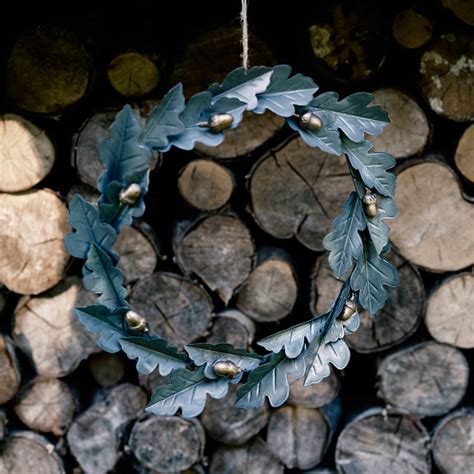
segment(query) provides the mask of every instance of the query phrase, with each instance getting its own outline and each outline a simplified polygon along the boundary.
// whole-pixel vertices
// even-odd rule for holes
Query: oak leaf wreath
[[[128,105],[120,111],[111,127],[111,136],[100,145],[100,161],[105,169],[97,181],[101,195],[97,207],[76,193],[69,208],[69,222],[74,231],[65,236],[65,247],[73,257],[84,259],[83,282],[85,289],[98,295],[95,305],[75,309],[77,317],[89,332],[97,334],[97,345],[111,353],[123,350],[130,359],[137,359],[137,370],[147,375],[157,368],[162,376],[171,375],[169,384],[156,389],[146,410],[155,414],[172,415],[180,409],[184,417],[198,416],[204,408],[207,396],[221,398],[226,395],[229,385],[245,381],[238,391],[236,406],[248,409],[262,405],[267,397],[272,407],[280,406],[287,399],[289,391],[287,376],[304,377],[305,386],[319,382],[330,373],[329,363],[342,370],[348,363],[351,354],[343,338],[357,330],[359,322],[358,308],[364,308],[372,315],[383,307],[387,298],[385,286],[396,287],[398,283],[398,270],[382,256],[388,251],[389,226],[383,220],[395,218],[397,210],[394,200],[395,175],[387,171],[395,165],[395,159],[387,153],[371,152],[372,143],[365,139],[365,134],[378,135],[390,120],[379,105],[370,105],[373,95],[359,91],[341,100],[336,92],[327,92],[314,96],[318,88],[311,78],[298,74],[290,77],[291,69],[287,64],[273,67],[238,68],[229,73],[222,84],[215,84],[185,101],[181,84],[174,86],[151,112],[144,127]],[[349,273],[337,297],[325,314],[269,336],[257,342],[270,353],[261,355],[224,344],[195,343],[184,346],[184,351],[169,345],[166,340],[149,332],[146,319],[129,307],[123,275],[117,267],[119,256],[111,249],[121,228],[132,224],[133,218],[141,216],[145,208],[144,197],[148,189],[152,151],[167,152],[172,146],[189,151],[199,142],[209,146],[218,146],[224,139],[224,130],[237,128],[246,110],[261,114],[268,110],[286,119],[290,127],[299,133],[306,144],[334,155],[345,154],[355,189],[344,203],[342,214],[334,220],[332,231],[322,241],[329,252],[329,265],[339,280]]]

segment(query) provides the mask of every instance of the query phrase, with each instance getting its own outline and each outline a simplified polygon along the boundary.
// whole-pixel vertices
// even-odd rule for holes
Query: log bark
[[[474,275],[467,273],[461,273],[445,279],[441,285],[431,294],[428,300],[425,323],[429,331],[433,338],[440,342],[449,344],[459,348],[467,349],[474,348],[474,327],[472,315],[472,309],[474,306]]]
[[[199,210],[207,212],[216,210],[224,206],[229,200],[234,188],[234,180],[230,171],[212,160],[197,159],[190,162],[180,171],[178,178],[178,189],[181,195],[188,204]]]
[[[19,387],[21,378],[19,364],[14,349],[13,345],[8,336],[0,335],[0,379],[2,383],[0,385],[0,405],[2,405],[11,399],[16,394]]]
[[[75,104],[85,97],[93,78],[92,61],[89,55],[74,34],[59,27],[48,25],[40,25],[24,32],[17,40],[8,59],[6,75],[7,97],[19,107],[29,112],[44,114],[58,114]],[[47,51],[47,60],[44,59]]]
[[[94,337],[85,330],[74,314],[74,307],[79,306],[86,306],[93,303],[94,299],[93,295],[82,290],[80,280],[76,277],[69,277],[52,289],[40,296],[34,297],[25,297],[20,300],[14,312],[15,321],[13,331],[14,340],[18,346],[28,357],[37,373],[52,378],[65,376],[73,371],[81,361],[97,350]]]
[[[396,42],[401,46],[405,48],[412,49],[419,48],[427,43],[432,37],[433,26],[430,20],[425,16],[417,11],[413,8],[409,8],[398,13],[395,18],[392,27],[392,34]]]
[[[474,25],[474,5],[468,0],[442,0],[443,6],[448,9],[460,20],[469,25]]]
[[[182,271],[187,275],[193,275],[199,278],[227,304],[237,287],[243,283],[248,276],[252,268],[255,249],[249,230],[239,218],[232,214],[218,214],[201,218],[186,229],[183,235],[177,235],[174,244],[174,248],[177,262]]]
[[[207,342],[212,344],[223,343],[228,343],[232,345],[236,348],[248,349],[254,341],[256,328],[254,322],[241,312],[233,309],[229,309],[221,312],[215,315],[209,336],[206,338]]]
[[[33,380],[22,387],[17,397],[14,409],[16,414],[27,427],[35,431],[52,433],[56,436],[60,436],[64,434],[72,420],[76,405],[74,397],[67,384],[57,379],[50,379],[42,377],[38,377]]]
[[[408,262],[393,252],[386,257],[395,264],[400,274],[400,282],[398,288],[387,288],[388,299],[383,309],[373,316],[364,311],[359,312],[361,320],[359,329],[352,335],[348,336],[346,340],[350,347],[358,352],[365,353],[377,352],[394,346],[404,341],[415,332],[423,317],[425,309],[425,293],[423,283],[417,269]],[[311,279],[311,310],[315,316],[326,312],[338,294],[343,282],[335,278],[327,262],[327,255],[323,255],[316,260]]]
[[[6,194],[0,193],[0,248],[4,251],[0,252],[0,280],[10,290],[22,294],[38,294],[50,288],[59,282],[63,277],[69,258],[63,243],[64,235],[69,231],[66,208],[59,198],[50,190],[32,190],[18,194]]]
[[[474,144],[473,146],[474,138],[474,125],[470,125],[464,132],[459,142],[456,150],[454,159],[457,167],[464,177],[472,183],[474,183]]]
[[[386,357],[380,364],[377,371],[378,383],[378,395],[388,405],[418,416],[436,416],[445,414],[459,403],[466,391],[469,374],[469,366],[463,354],[457,349],[431,341],[427,341],[398,351]]]
[[[197,419],[187,419],[176,416],[163,416],[147,415],[135,423],[130,436],[129,448],[142,467],[154,472],[179,473],[189,468],[202,459],[205,442],[205,434],[201,424]]]
[[[362,413],[345,426],[338,438],[335,455],[335,459],[338,472],[352,474],[375,472],[412,472],[429,474],[431,470],[430,449],[429,445],[430,439],[425,427],[414,417],[401,414],[379,408],[372,408]]]
[[[343,204],[352,188],[352,184],[348,168],[344,158],[330,155],[308,146],[298,137],[263,158],[253,167],[248,184],[250,192],[253,216],[260,227],[273,236],[282,239],[287,239],[294,236],[304,245],[312,250],[323,251],[322,240],[331,228],[333,219],[338,215]]]
[[[17,115],[11,114],[1,115],[0,142],[0,168],[2,172],[0,176],[0,192],[14,192],[23,191],[31,188],[41,181],[50,172],[55,160],[55,148],[45,132],[29,121]]]
[[[438,422],[434,430],[432,442],[432,448],[433,458],[440,472],[444,474],[453,474],[463,472],[474,472],[474,413],[472,408],[464,408],[451,413]]]
[[[158,272],[141,280],[134,286],[130,298],[130,303],[133,309],[145,317],[150,326],[150,332],[165,338],[173,344],[187,344],[206,334],[211,321],[213,307],[211,299],[201,287],[190,280],[176,274],[162,272]]]
[[[429,160],[421,163],[415,162],[410,163],[398,173],[396,200],[399,212],[396,220],[391,222],[391,241],[402,256],[419,266],[432,272],[454,271],[462,269],[474,263],[474,241],[471,236],[474,220],[474,206],[463,199],[459,182],[453,171],[442,162]]]
[[[89,369],[94,379],[102,388],[111,388],[121,381],[125,372],[125,364],[123,358],[118,354],[113,354],[105,352],[102,352],[93,354],[88,358]]]
[[[430,135],[430,126],[427,118],[422,108],[411,97],[396,89],[388,88],[383,88],[373,92],[375,98],[374,102],[382,106],[387,113],[390,119],[390,123],[379,136],[369,136],[374,145],[374,151],[379,151],[392,154],[396,158],[404,158],[421,153],[425,147]]]

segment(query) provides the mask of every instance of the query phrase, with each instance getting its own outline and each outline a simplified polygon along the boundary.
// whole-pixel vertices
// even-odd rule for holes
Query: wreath
[[[365,139],[365,134],[378,135],[389,121],[386,113],[377,105],[370,105],[373,95],[362,91],[340,100],[335,91],[314,95],[318,88],[311,78],[298,74],[290,77],[291,69],[287,64],[271,67],[236,68],[220,84],[216,83],[185,101],[181,83],[172,88],[151,112],[144,126],[128,104],[120,111],[111,127],[111,136],[100,145],[100,161],[105,169],[97,181],[101,195],[97,207],[76,193],[69,208],[69,222],[74,231],[65,236],[66,249],[74,257],[83,259],[83,287],[98,295],[95,305],[75,309],[77,317],[89,332],[97,334],[97,344],[106,352],[124,351],[130,359],[135,359],[138,372],[148,374],[157,369],[162,376],[170,375],[170,383],[156,389],[146,410],[159,415],[173,415],[180,409],[184,417],[196,416],[204,410],[207,395],[219,399],[226,395],[229,384],[243,383],[237,394],[236,406],[249,409],[262,405],[266,397],[274,408],[284,403],[289,394],[288,375],[297,378],[304,377],[304,385],[317,383],[330,374],[329,363],[342,370],[348,363],[351,354],[343,337],[356,331],[359,325],[358,308],[365,308],[371,316],[383,307],[388,296],[385,286],[396,287],[398,283],[398,270],[382,256],[388,251],[389,226],[383,220],[395,218],[395,175],[387,171],[395,165],[395,159],[387,153],[371,152],[372,143]],[[124,276],[117,267],[119,257],[112,248],[122,227],[131,225],[134,218],[142,216],[145,209],[144,198],[148,190],[152,151],[166,152],[173,146],[185,150],[192,150],[197,142],[215,147],[224,141],[224,130],[237,128],[246,110],[261,114],[268,110],[287,119],[288,124],[309,145],[335,155],[345,155],[355,189],[344,203],[342,214],[333,221],[333,230],[323,239],[324,246],[329,252],[329,264],[338,280],[348,275],[338,295],[327,312],[315,318],[266,337],[257,343],[269,353],[262,355],[237,348],[229,344],[194,343],[184,346],[184,350],[170,346],[164,338],[150,333],[145,315],[138,314],[128,304]]]

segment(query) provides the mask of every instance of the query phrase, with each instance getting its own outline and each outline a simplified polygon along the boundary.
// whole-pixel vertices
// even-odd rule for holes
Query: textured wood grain
[[[0,405],[2,405],[11,399],[16,393],[19,387],[21,378],[20,373],[20,367],[11,340],[6,336],[0,335],[0,342]]]
[[[104,352],[99,352],[90,356],[88,360],[89,369],[94,379],[101,387],[108,388],[112,387],[121,381],[125,373],[125,364],[123,356],[119,353],[115,354]]]
[[[430,20],[425,16],[417,11],[413,8],[409,8],[398,13],[395,18],[392,25],[392,34],[397,43],[404,48],[412,49],[419,48],[427,43],[432,37],[433,26]]]
[[[213,320],[209,335],[206,339],[207,342],[212,344],[223,343],[227,343],[231,344],[236,348],[241,348],[248,349],[254,340],[256,328],[252,320],[241,312],[233,309],[229,309],[216,314]]]
[[[474,125],[470,125],[464,132],[458,144],[455,154],[455,163],[458,169],[470,182],[474,183]]]

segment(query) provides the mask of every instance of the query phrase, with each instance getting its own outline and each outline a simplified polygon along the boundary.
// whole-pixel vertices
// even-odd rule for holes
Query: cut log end
[[[210,333],[206,340],[210,344],[227,343],[232,345],[236,348],[248,349],[254,340],[256,327],[252,320],[238,310],[227,310],[217,314],[214,319]]]
[[[474,183],[474,125],[470,125],[463,134],[458,144],[455,155],[455,163],[458,169],[463,175],[468,180],[472,183]]]
[[[105,352],[101,352],[96,354],[92,354],[88,361],[90,370],[92,375],[96,381],[101,387],[108,388],[115,386],[123,378],[125,371],[125,364],[123,358],[119,355]]]
[[[430,20],[423,15],[419,13],[411,7],[410,9],[404,10],[397,14],[392,25],[392,34],[397,43],[404,48],[413,49],[418,48],[426,44],[431,39],[433,26]]]
[[[16,393],[19,387],[21,378],[20,375],[20,368],[15,354],[13,345],[8,337],[4,336],[0,336],[0,378],[2,382],[0,385],[0,405],[4,404],[12,398]]]

